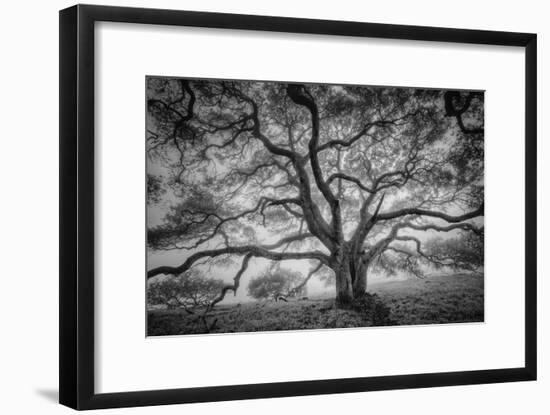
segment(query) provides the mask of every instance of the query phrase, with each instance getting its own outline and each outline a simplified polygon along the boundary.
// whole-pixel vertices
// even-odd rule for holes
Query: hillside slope
[[[482,322],[484,318],[484,276],[462,275],[454,275],[371,284],[369,292],[377,295],[383,304],[384,310],[374,309],[348,310],[335,309],[332,298],[311,298],[303,300],[290,300],[286,302],[262,301],[216,307],[208,316],[205,321],[199,318],[200,312],[189,314],[182,310],[149,310],[148,315],[148,336],[207,333],[206,325],[212,325],[210,332],[216,333],[338,328],[395,325],[439,324],[465,322]],[[385,310],[389,311],[389,318],[382,316]]]

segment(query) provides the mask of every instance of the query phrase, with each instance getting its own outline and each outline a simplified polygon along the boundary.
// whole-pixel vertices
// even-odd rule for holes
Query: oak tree
[[[237,291],[242,276],[255,257],[275,262],[293,260],[308,261],[310,274],[330,272],[334,276],[336,303],[342,307],[365,294],[370,267],[384,257],[403,261],[415,258],[437,261],[437,256],[426,254],[424,243],[441,233],[458,239],[483,234],[484,195],[483,172],[483,93],[419,89],[242,81],[193,80],[165,78],[147,78],[147,148],[150,165],[163,173],[163,203],[170,206],[162,222],[148,228],[148,246],[151,251],[174,250],[182,255],[180,264],[159,266],[148,270],[149,279],[161,274],[179,275],[195,267],[225,259],[240,262],[232,284],[226,285],[213,303],[220,302],[228,291]],[[452,266],[453,255],[446,255],[445,260]],[[154,196],[158,195],[158,183],[153,184]]]

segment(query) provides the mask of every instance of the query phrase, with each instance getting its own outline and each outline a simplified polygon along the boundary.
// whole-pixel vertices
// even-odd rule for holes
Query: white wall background
[[[0,350],[0,410],[4,413],[69,413],[69,409],[59,406],[57,401],[58,192],[58,10],[73,4],[68,1],[55,0],[47,2],[5,2],[2,9],[0,82],[2,128],[0,132],[0,163],[2,186],[0,210],[0,254],[4,284],[0,290],[0,331],[2,335]],[[539,191],[539,380],[535,382],[307,397],[118,410],[127,413],[185,413],[192,414],[235,413],[241,414],[314,412],[320,414],[348,411],[352,412],[430,414],[498,413],[502,414],[545,413],[549,410],[550,364],[544,349],[550,339],[550,331],[542,328],[550,314],[550,304],[541,300],[546,289],[544,257],[550,235],[550,223],[542,211],[550,202],[548,192]],[[550,47],[545,40],[550,34],[547,18],[549,11],[541,1],[506,2],[403,0],[389,0],[373,2],[347,0],[316,2],[285,0],[257,2],[253,0],[137,1],[110,0],[108,4],[117,5],[182,9],[407,24],[534,32],[539,33],[539,190],[550,177],[550,168],[544,165],[542,157],[550,145],[541,139],[546,131],[542,124],[544,109],[542,99],[550,96],[550,89],[541,75],[548,62]],[[115,413],[109,409],[101,413]]]

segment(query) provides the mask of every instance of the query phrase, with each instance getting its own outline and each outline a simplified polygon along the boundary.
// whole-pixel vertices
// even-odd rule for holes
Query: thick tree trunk
[[[348,261],[343,261],[335,271],[336,285],[336,304],[339,306],[345,306],[350,304],[353,300],[353,291],[351,273]]]
[[[353,297],[356,299],[361,298],[365,294],[367,287],[367,272],[368,264],[364,263],[363,261],[359,260],[357,265],[355,269],[355,274],[353,280]]]

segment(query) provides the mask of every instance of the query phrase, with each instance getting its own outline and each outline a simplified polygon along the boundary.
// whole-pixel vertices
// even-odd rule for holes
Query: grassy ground
[[[435,277],[422,280],[418,279],[371,284],[368,292],[376,294],[389,311],[389,318],[373,318],[373,311],[335,309],[332,298],[312,298],[305,300],[291,300],[287,303],[283,302],[252,302],[239,305],[229,305],[217,306],[208,316],[206,324],[215,323],[210,332],[218,333],[333,328],[360,327],[383,325],[403,325],[468,322],[479,322],[484,320],[483,283],[483,276],[461,275]],[[149,310],[148,315],[148,334],[153,336],[201,333],[206,332],[205,322],[198,318],[197,314],[191,315],[182,310]]]
[[[378,294],[391,311],[391,317],[400,325],[469,322],[479,322],[484,320],[484,283],[483,276],[461,275],[430,278],[422,280],[417,279],[376,284],[372,285],[370,291]]]

